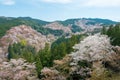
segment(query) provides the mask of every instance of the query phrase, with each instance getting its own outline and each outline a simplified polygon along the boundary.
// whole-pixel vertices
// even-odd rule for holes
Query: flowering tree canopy
[[[0,63],[0,80],[37,80],[38,79],[37,76],[36,68],[34,64],[35,63],[31,63],[25,62],[27,61],[21,58],[18,59],[12,59],[8,62],[4,62]]]
[[[75,62],[79,62],[77,61],[84,60],[91,61],[100,60],[104,58],[110,54],[112,51],[113,53],[112,48],[112,47],[110,43],[110,39],[105,35],[95,34],[96,35],[89,36],[82,41],[78,44],[76,44],[73,48],[77,50],[76,52],[72,52],[72,54],[69,54],[73,57],[74,61]]]

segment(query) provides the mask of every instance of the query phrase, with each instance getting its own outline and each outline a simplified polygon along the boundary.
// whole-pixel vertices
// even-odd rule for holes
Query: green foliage
[[[4,36],[7,31],[8,30],[15,26],[24,25],[22,24],[29,26],[30,26],[37,31],[45,35],[50,34],[52,34],[56,36],[59,36],[63,34],[63,31],[61,30],[53,30],[48,28],[44,28],[43,26],[51,22],[42,21],[42,20],[33,19],[29,17],[23,17],[15,18],[3,17],[5,18],[0,17],[0,37]]]
[[[86,35],[74,35],[70,38],[60,37],[62,38],[60,38],[54,42],[53,43],[50,48],[50,45],[46,43],[45,48],[41,50],[38,52],[36,52],[35,48],[29,45],[27,45],[25,40],[21,40],[21,42],[17,43],[12,44],[14,45],[9,45],[8,51],[9,55],[8,53],[8,59],[15,58],[15,59],[18,58],[23,58],[29,62],[33,62],[31,63],[35,62],[37,73],[38,71],[38,77],[40,73],[40,72],[43,67],[51,67],[53,65],[53,61],[57,59],[58,61],[58,59],[62,59],[65,55],[71,53],[69,52],[73,51],[73,48],[72,47],[81,40],[82,37]],[[65,68],[66,72],[68,71]]]
[[[116,24],[115,26],[113,25],[109,26],[109,29],[105,31],[105,29],[103,27],[102,33],[108,35],[110,37],[111,43],[112,45],[116,45],[120,46],[120,24]]]
[[[50,64],[50,59],[51,55],[50,52],[50,48],[48,44],[46,44],[45,48],[42,50],[41,50],[37,53],[35,48],[31,46],[27,45],[25,40],[22,40],[22,41],[18,43],[14,43],[13,45],[9,45],[8,52],[9,53],[8,56],[9,61],[11,58],[19,59],[17,58],[23,58],[29,62],[33,62],[31,63],[35,62],[36,66],[36,69],[38,73],[39,74],[42,68],[46,66],[48,67],[52,64]]]
[[[27,60],[29,62],[34,62],[36,52],[35,48],[34,48],[31,46],[27,45],[23,45],[23,43],[21,42],[19,43],[14,43],[14,44],[9,46],[8,51],[9,55],[8,53],[8,59],[15,58],[23,58]]]
[[[118,23],[117,22],[109,20],[110,19],[105,19],[93,18],[87,18],[89,19],[83,18],[90,21],[87,22],[87,25],[95,25],[97,23],[102,23],[102,25],[110,25]]]
[[[21,43],[22,46],[28,45],[27,44],[26,40],[22,39],[20,43]]]
[[[87,21],[86,25],[93,25],[102,23],[104,25],[110,25],[118,23],[117,22],[106,19],[92,18],[79,18],[75,19],[68,19],[64,21],[57,21],[60,23],[64,25],[64,26],[68,26],[70,24],[75,25],[75,21],[76,22],[80,20],[86,20]]]
[[[52,35],[58,36],[62,35],[64,32],[61,30],[53,30],[48,28],[44,28],[43,26],[50,23],[50,22],[40,20],[36,19],[33,19],[29,17],[20,17],[16,18],[10,17],[0,17],[0,37],[4,36],[7,30],[8,30],[12,27],[20,25],[24,25],[22,24],[30,26],[37,31],[45,35],[50,34],[54,34]],[[110,20],[104,19],[95,19],[87,18],[89,19],[85,18],[80,19],[82,18],[78,19],[70,19],[63,21],[58,21],[59,23],[64,25],[65,26],[69,26],[67,25],[72,24],[72,29],[71,27],[72,32],[79,32],[83,30],[78,26],[77,26],[75,22],[79,21],[80,20],[87,20],[89,21],[85,24],[88,25],[95,25],[97,23],[103,23],[105,25],[109,25],[118,23]]]
[[[72,25],[72,31],[73,33],[80,32],[83,30],[83,29],[76,25]]]
[[[45,66],[49,67],[51,65],[50,61],[50,57],[51,57],[49,44],[46,43],[45,48],[44,49],[39,51],[38,54],[38,55],[41,60],[42,66],[45,67]]]
[[[84,35],[74,35],[70,38],[66,38],[63,36],[55,41],[55,42],[52,43],[51,48],[51,62],[54,60],[58,59],[62,59],[65,55],[70,53],[74,50],[73,49],[72,47],[77,43],[79,43],[83,36],[86,36]]]
[[[45,28],[41,26],[42,27],[35,25],[37,26],[31,26],[32,28],[44,35],[52,34],[56,36],[59,36],[63,34],[63,31],[61,30],[53,30],[49,28]]]
[[[36,69],[39,77],[42,67],[43,68],[40,57],[39,55],[36,55],[35,59]]]
[[[75,21],[78,21],[80,19],[68,19],[64,21],[57,21],[60,23],[64,25],[64,26],[68,26],[70,24],[75,24]]]
[[[79,66],[84,67],[92,67],[92,63],[85,60],[81,60],[83,61],[79,61],[78,64]]]
[[[106,27],[104,25],[101,31],[101,34],[106,34],[107,32]]]
[[[66,53],[67,55],[66,51],[66,47],[64,43],[62,43],[58,45],[56,44],[55,43],[54,48],[51,48],[51,59],[54,60],[60,59],[64,57],[65,55]]]
[[[1,38],[4,34],[5,36],[6,31],[10,29],[11,27],[20,25],[21,23],[22,22],[18,19],[12,19],[14,18],[10,19],[0,18],[0,36]]]

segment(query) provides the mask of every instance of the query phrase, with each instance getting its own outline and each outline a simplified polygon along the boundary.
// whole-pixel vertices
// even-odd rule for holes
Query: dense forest
[[[32,62],[30,63],[35,62],[36,64],[36,66],[38,74],[40,74],[41,69],[44,67],[49,67],[53,65],[53,61],[55,60],[62,59],[66,54],[70,54],[73,50],[73,48],[72,48],[75,44],[80,42],[80,40],[82,40],[84,36],[88,36],[86,35],[82,34],[84,35],[74,35],[70,38],[65,38],[64,36],[58,39],[54,42],[53,42],[51,46],[50,46],[47,42],[45,47],[44,49],[39,51],[40,52],[36,52],[35,48],[29,45],[27,45],[25,40],[21,40],[21,42],[17,43],[12,44],[14,45],[9,45],[8,51],[9,55],[8,53],[8,58],[9,60],[13,58],[14,59],[23,58],[29,62]]]
[[[112,46],[113,45],[117,45],[120,46],[120,24],[116,24],[118,25],[112,25],[106,28],[107,27],[103,27],[102,32],[101,33],[109,36],[111,41]],[[108,29],[107,30],[107,28],[108,28]]]

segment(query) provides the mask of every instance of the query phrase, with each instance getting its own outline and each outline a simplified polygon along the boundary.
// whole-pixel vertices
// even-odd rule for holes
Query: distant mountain
[[[115,24],[118,22],[107,19],[93,18],[79,18],[77,19],[68,19],[64,21],[57,21],[66,26],[70,24],[77,24],[75,22],[83,21],[86,25],[91,25],[100,24],[100,23],[104,25],[108,25]]]
[[[20,17],[16,18],[12,17],[6,17],[2,16],[1,18],[0,16],[0,36],[1,38],[4,34],[5,36],[6,31],[10,29],[10,28],[16,26],[25,24],[24,25],[30,26],[37,31],[44,35],[52,34],[56,36],[60,36],[65,34],[69,34],[83,31],[92,31],[97,28],[101,28],[104,25],[108,26],[107,25],[115,24],[118,22],[106,19],[92,18],[84,18],[72,19],[68,19],[64,21],[58,21],[50,22],[37,19],[34,19],[30,17]]]
[[[10,29],[10,28],[16,26],[25,24],[23,25],[27,25],[32,27],[32,28],[45,35],[49,34],[53,34],[57,36],[61,35],[63,32],[62,30],[54,30],[47,28],[42,27],[42,26],[50,23],[50,22],[40,20],[36,19],[33,19],[29,17],[20,17],[16,18],[10,17],[0,17],[0,36],[1,38],[4,34],[5,36],[6,31]]]

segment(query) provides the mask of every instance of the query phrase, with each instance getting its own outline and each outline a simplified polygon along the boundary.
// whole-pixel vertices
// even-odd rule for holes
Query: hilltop
[[[54,37],[53,35],[53,37],[47,36],[45,36],[40,33],[39,33],[31,28],[30,26],[22,25],[18,26],[16,26],[11,28],[11,29],[7,31],[5,36],[3,36],[0,40],[0,54],[1,56],[0,57],[4,58],[8,51],[9,44],[10,45],[11,45],[15,43],[21,42],[25,44],[30,45],[36,48],[37,51],[41,50],[39,49],[44,49],[45,45],[45,43],[49,43],[51,40],[52,39],[53,41]]]

